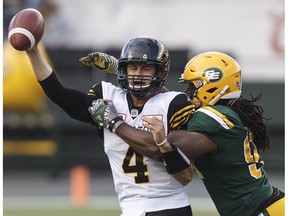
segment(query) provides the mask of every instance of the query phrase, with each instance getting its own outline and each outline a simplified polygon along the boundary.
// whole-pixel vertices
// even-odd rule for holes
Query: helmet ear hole
[[[215,88],[211,88],[206,91],[206,92],[211,93],[212,93],[218,89],[217,87],[213,87]]]

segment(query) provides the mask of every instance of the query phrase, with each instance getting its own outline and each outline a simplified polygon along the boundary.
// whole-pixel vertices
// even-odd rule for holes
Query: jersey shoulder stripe
[[[93,89],[90,89],[88,93],[86,94],[89,95],[96,96],[96,95]]]
[[[183,125],[187,123],[187,122],[195,111],[195,106],[193,105],[189,105],[181,109],[172,115],[169,121],[170,127],[173,130],[177,129]]]
[[[202,108],[201,108],[196,111],[196,112],[200,112],[204,113],[212,118],[219,123],[222,127],[226,129],[230,129],[234,127],[234,124],[230,121],[227,118],[227,117],[211,107],[207,106]]]

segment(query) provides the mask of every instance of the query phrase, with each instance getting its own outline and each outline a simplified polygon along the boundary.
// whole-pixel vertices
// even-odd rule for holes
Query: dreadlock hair
[[[227,105],[230,105],[233,109],[240,117],[246,127],[252,132],[253,136],[253,140],[258,149],[260,149],[264,151],[270,148],[270,143],[269,132],[267,127],[263,121],[264,120],[271,120],[266,118],[263,115],[263,108],[260,106],[255,104],[255,102],[259,100],[262,96],[262,92],[259,95],[254,98],[250,93],[251,99],[252,100],[245,99],[241,96],[240,98],[229,102]]]

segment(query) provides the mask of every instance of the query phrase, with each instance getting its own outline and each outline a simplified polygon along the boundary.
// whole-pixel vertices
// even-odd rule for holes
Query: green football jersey
[[[198,175],[203,181],[207,190],[211,197],[220,215],[225,216],[246,216],[253,215],[259,207],[268,197],[272,195],[273,189],[269,183],[265,172],[263,168],[264,164],[259,155],[256,147],[253,141],[253,135],[246,128],[238,115],[233,111],[231,107],[220,105],[210,106],[198,109],[191,119],[188,124],[188,131],[198,132],[205,135],[218,145],[219,149],[218,153],[204,155],[195,160],[195,165]]]

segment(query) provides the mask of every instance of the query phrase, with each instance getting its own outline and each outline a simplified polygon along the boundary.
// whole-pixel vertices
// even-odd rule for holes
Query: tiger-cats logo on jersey
[[[210,67],[206,69],[205,68],[204,73],[203,71],[205,77],[211,82],[216,82],[220,80],[223,76],[223,71],[220,69],[216,67]]]

